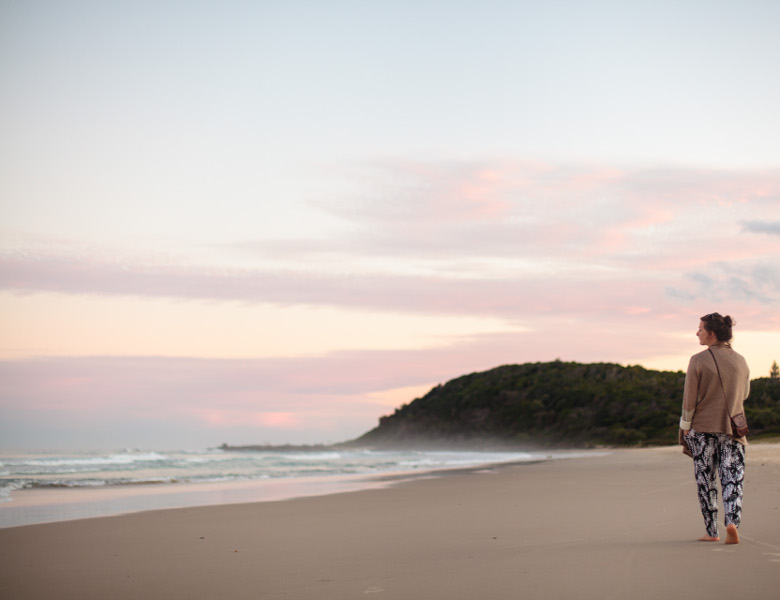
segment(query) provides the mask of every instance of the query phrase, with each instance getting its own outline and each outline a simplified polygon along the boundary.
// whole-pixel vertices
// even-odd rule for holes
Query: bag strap
[[[727,394],[726,396],[725,390],[719,368],[717,361],[714,354],[709,347],[708,350],[712,356],[713,360],[715,363],[716,368],[723,393],[724,401],[726,403],[727,413],[731,419],[731,415],[728,403]]]

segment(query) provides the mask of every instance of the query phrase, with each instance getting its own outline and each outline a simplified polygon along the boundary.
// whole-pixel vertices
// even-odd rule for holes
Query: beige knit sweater
[[[684,430],[693,429],[699,432],[722,433],[733,435],[729,416],[743,412],[743,401],[748,397],[750,389],[750,373],[745,359],[727,344],[721,343],[710,347],[715,356],[723,383],[722,389],[713,357],[707,349],[691,357],[686,375],[682,413],[680,427]],[[746,438],[735,438],[742,443],[746,443]],[[728,411],[724,400],[724,390],[728,403]]]

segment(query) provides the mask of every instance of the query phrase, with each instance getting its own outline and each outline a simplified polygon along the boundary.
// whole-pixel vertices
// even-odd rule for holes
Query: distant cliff
[[[557,361],[503,366],[486,371],[463,376],[433,388],[426,395],[398,408],[392,415],[380,418],[379,425],[356,440],[351,444],[374,446],[406,446],[443,443],[494,443],[569,446],[670,444],[676,441],[685,376],[684,372],[656,371],[640,367],[605,363],[585,364]],[[746,412],[752,433],[772,432],[780,433],[780,381],[765,378],[753,380],[751,398],[746,404]]]

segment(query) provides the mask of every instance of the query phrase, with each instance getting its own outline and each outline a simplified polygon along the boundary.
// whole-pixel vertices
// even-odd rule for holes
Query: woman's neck
[[[709,347],[725,347],[729,348],[731,347],[731,343],[727,341],[725,342],[719,341],[714,342],[714,343],[709,345]]]

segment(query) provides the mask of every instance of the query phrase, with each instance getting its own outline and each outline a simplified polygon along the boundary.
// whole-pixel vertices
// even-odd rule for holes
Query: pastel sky
[[[716,311],[736,317],[735,346],[747,359],[754,377],[765,376],[780,353],[780,152],[779,3],[772,0],[525,1],[363,0],[209,1],[1,0],[0,16],[0,448],[201,448],[220,444],[336,442],[351,439],[374,427],[379,417],[454,377],[504,364],[556,360],[640,364],[649,368],[684,370],[690,355],[701,350],[694,335],[700,315]]]

